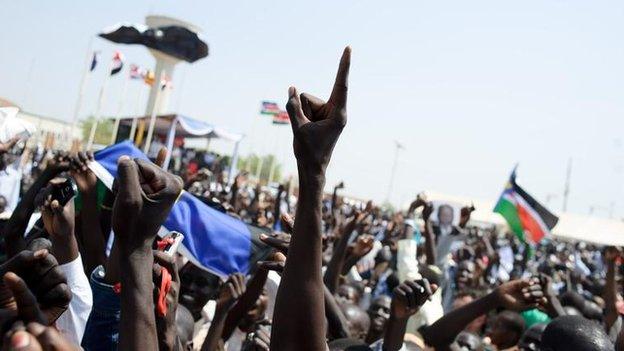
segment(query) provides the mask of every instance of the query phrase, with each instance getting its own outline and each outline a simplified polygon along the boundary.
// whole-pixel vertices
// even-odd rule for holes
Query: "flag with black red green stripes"
[[[515,167],[494,209],[494,212],[501,214],[507,222],[510,228],[523,242],[534,243],[538,243],[544,236],[548,235],[558,222],[558,217],[556,216],[543,206],[516,183],[516,170]]]

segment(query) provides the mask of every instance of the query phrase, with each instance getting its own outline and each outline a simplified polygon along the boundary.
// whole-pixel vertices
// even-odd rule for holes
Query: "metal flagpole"
[[[115,122],[112,135],[111,136],[111,140],[110,145],[114,144],[117,138],[121,115],[121,112],[123,108],[125,103],[128,84],[130,78],[128,77],[127,76],[124,82],[121,94],[118,108],[115,120]]]
[[[133,118],[132,124],[129,137],[129,140],[134,141],[135,136],[137,128],[139,112],[137,111],[140,111],[140,104],[143,98],[143,92],[144,90],[142,85],[140,85],[136,100],[135,110],[134,115],[135,113],[135,118]]]
[[[388,192],[386,198],[386,202],[389,202],[392,192],[394,180],[397,164],[399,151],[404,148],[402,144],[401,144],[397,141],[395,141],[395,152],[393,164],[391,171],[390,179],[388,187]]]
[[[155,125],[157,111],[157,107],[158,107],[162,89],[161,85],[166,74],[165,70],[162,70],[158,79],[154,84],[157,84],[158,89],[155,96],[154,103],[151,114],[150,122],[146,139],[144,148],[143,152],[147,155],[152,142],[153,132]]]
[[[566,174],[566,178],[564,190],[563,195],[563,212],[566,212],[567,209],[568,199],[570,188],[570,181],[572,169],[572,161],[571,157],[568,161]]]
[[[87,150],[91,150],[93,145],[94,140],[96,131],[101,117],[101,110],[105,100],[105,95],[108,83],[110,79],[111,75],[111,71],[113,67],[113,60],[111,60],[107,71],[107,75],[101,88],[95,115],[94,120],[92,124],[88,141],[87,146]]]
[[[70,139],[74,139],[73,138],[77,124],[78,118],[80,111],[83,97],[88,78],[90,75],[90,67],[92,56],[94,53],[92,50],[93,37],[91,37],[89,41],[87,53],[86,63],[83,69],[83,71],[78,94],[70,131]]]
[[[276,163],[276,150],[278,147],[278,135],[277,128],[275,128],[273,136],[274,142],[273,150],[272,155],[271,164],[269,172],[269,176],[267,182],[267,184],[271,183],[272,179],[273,179]],[[273,127],[276,127],[274,124]]]

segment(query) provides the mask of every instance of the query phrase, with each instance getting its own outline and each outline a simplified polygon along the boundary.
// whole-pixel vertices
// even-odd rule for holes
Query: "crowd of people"
[[[344,50],[330,97],[326,101],[289,87],[287,108],[293,131],[293,148],[298,170],[298,184],[282,184],[276,190],[256,184],[243,171],[228,185],[223,164],[213,155],[180,157],[169,172],[161,168],[166,150],[153,155],[153,162],[121,156],[118,161],[118,172],[112,191],[102,189],[88,165],[94,156],[87,152],[16,151],[16,139],[0,145],[2,175],[0,203],[1,264],[0,317],[3,329],[2,350],[461,350],[624,350],[621,252],[618,248],[557,241],[551,238],[532,246],[503,231],[471,225],[472,205],[461,208],[457,225],[452,222],[456,209],[443,205],[435,209],[423,194],[416,197],[408,209],[392,211],[375,205],[344,200],[342,182],[325,194],[325,175],[334,147],[347,123],[348,76],[352,49]],[[187,191],[214,208],[264,231],[260,238],[270,253],[247,272],[220,278],[179,255],[168,255],[159,248],[158,231],[182,191]],[[78,195],[71,201],[58,200],[55,192],[68,178],[77,185]],[[17,193],[8,190],[17,180]],[[159,293],[167,281],[166,297]]]

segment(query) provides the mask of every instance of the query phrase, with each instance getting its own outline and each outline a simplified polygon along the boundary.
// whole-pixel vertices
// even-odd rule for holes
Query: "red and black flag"
[[[114,75],[118,73],[122,70],[124,58],[122,53],[118,51],[115,51],[112,61],[110,75]]]
[[[538,243],[545,235],[549,234],[551,229],[557,224],[558,218],[543,206],[516,183],[516,169],[514,168],[509,180],[493,211],[502,215],[508,223],[510,228],[522,241],[532,243]]]

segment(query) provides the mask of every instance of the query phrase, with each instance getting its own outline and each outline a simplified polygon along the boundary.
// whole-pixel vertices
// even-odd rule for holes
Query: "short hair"
[[[614,346],[609,339],[604,330],[597,322],[591,321],[579,316],[562,316],[555,319],[547,326],[542,335],[542,350],[555,351],[614,351]]]
[[[519,313],[513,311],[507,310],[503,310],[505,311],[500,312],[497,318],[500,318],[504,325],[509,331],[517,333],[519,339],[524,332],[525,328],[525,321]]]

